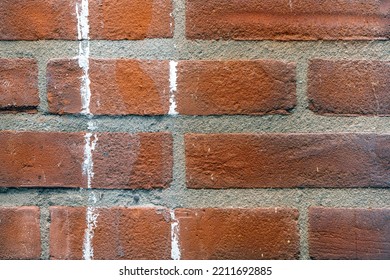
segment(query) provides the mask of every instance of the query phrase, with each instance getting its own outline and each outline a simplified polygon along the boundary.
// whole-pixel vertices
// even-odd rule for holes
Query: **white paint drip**
[[[93,133],[86,133],[85,138],[84,156],[84,160],[82,168],[83,170],[83,174],[87,176],[87,188],[90,189],[91,187],[92,179],[94,175],[93,168],[93,157],[92,153],[95,149],[97,144],[98,139],[96,134],[93,135],[93,139],[91,142],[92,134]]]
[[[76,4],[76,12],[78,24],[79,53],[78,58],[78,62],[79,66],[82,70],[83,74],[81,78],[81,83],[80,92],[82,107],[81,113],[91,118],[93,116],[90,111],[91,93],[90,89],[89,66],[90,47],[89,40],[89,0],[79,0]],[[98,214],[94,206],[88,206],[87,208],[86,219],[87,227],[84,234],[83,253],[83,257],[85,260],[89,260],[93,259],[94,250],[93,249],[93,242],[94,231],[97,226],[97,222]],[[94,176],[93,165],[93,152],[96,147],[98,139],[96,134],[92,135],[92,132],[87,132],[85,136],[84,161],[82,167],[83,173],[87,178],[87,188],[91,190],[92,184],[92,180]],[[92,205],[96,204],[97,200],[95,195],[92,191],[88,193],[88,204]],[[92,131],[96,130],[97,128],[92,120],[88,120],[88,131]]]
[[[94,254],[92,242],[94,234],[94,231],[97,226],[97,219],[99,214],[97,213],[95,208],[93,207],[87,207],[86,219],[87,225],[84,236],[83,251],[83,256],[84,260],[92,260]]]
[[[171,258],[174,260],[180,260],[181,254],[179,244],[179,223],[175,216],[174,210],[172,210],[170,211],[171,221]]]
[[[88,19],[89,13],[89,5],[88,0],[81,0],[81,2],[76,3],[76,12],[78,23],[78,39],[80,40],[85,39],[83,40],[88,40],[89,38],[89,23]]]
[[[171,60],[169,64],[170,68],[169,76],[170,88],[170,105],[168,114],[171,115],[177,115],[178,113],[176,110],[177,106],[175,98],[175,94],[177,90],[177,68],[178,62],[172,61]]]
[[[79,45],[79,49],[78,62],[79,66],[83,71],[83,75],[81,78],[81,87],[80,92],[81,96],[82,108],[81,114],[87,115],[91,116],[90,109],[91,92],[90,90],[89,67],[89,57],[90,53],[89,38],[89,23],[88,19],[89,15],[89,6],[88,0],[81,0],[81,2],[76,3],[76,12],[78,23],[78,39],[80,40]]]

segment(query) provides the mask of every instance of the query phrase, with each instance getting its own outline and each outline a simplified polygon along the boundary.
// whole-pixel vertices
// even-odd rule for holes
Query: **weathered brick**
[[[390,139],[390,135],[362,134],[287,134],[187,134],[185,138],[187,183],[189,188],[244,188],[283,187],[390,187]]]
[[[22,132],[2,131],[0,134],[0,187],[81,187],[83,184],[82,167],[84,148],[83,133],[40,132]]]
[[[92,180],[92,188],[99,188],[132,189],[141,188],[145,189],[156,188],[164,188],[169,187],[172,177],[172,167],[173,163],[172,154],[172,136],[168,133],[141,133],[132,135],[123,133],[98,133],[97,136],[96,148],[93,152],[94,170],[94,176]]]
[[[207,208],[205,209],[179,209],[175,210],[175,215],[178,222],[179,232],[179,245],[182,259],[294,259],[298,257],[299,253],[299,238],[297,226],[298,211],[294,209],[277,208],[269,209],[263,209],[259,208],[251,209],[221,209]]]
[[[76,0],[25,0],[2,0],[0,3],[0,16],[1,20],[0,31],[0,40],[29,40],[52,39],[60,39],[77,40],[77,20],[75,7],[76,5]]]
[[[76,59],[53,59],[55,60],[50,60],[47,66],[47,89],[49,112],[59,114],[79,114],[82,110],[81,91],[81,78],[83,75],[83,71],[80,67]]]
[[[337,115],[390,115],[390,97],[388,93],[390,92],[390,61],[335,61],[318,59],[310,61],[308,73],[308,95],[310,104],[309,108],[315,112],[320,114]]]
[[[309,242],[310,256],[315,259],[390,259],[390,209],[362,209],[340,208],[331,208],[313,207],[309,209]]]
[[[276,61],[181,61],[178,63],[177,86],[177,98],[178,113],[186,115],[211,115],[234,114],[249,114],[253,115],[274,114],[286,114],[296,105],[295,82],[295,64]]]
[[[85,232],[87,230],[86,215],[87,212],[85,207],[64,207],[55,206],[49,207],[50,215],[50,259],[83,259],[83,247]]]
[[[135,40],[149,38],[164,38],[173,36],[173,29],[172,4],[171,0],[102,0],[98,1],[89,1],[90,19],[90,35],[91,39],[121,40],[126,39]]]
[[[39,104],[38,81],[38,69],[36,61],[32,59],[0,59],[0,112],[9,111],[19,111],[36,112]]]
[[[40,228],[40,212],[38,207],[20,207],[0,208],[0,259],[40,259],[41,251]]]
[[[93,213],[96,217],[96,225],[93,230],[93,236],[91,240],[91,247],[93,250],[93,259],[169,259],[171,242],[170,237],[170,216],[168,210],[163,208],[94,208]],[[51,216],[50,239],[50,255],[52,259],[83,259],[83,249],[87,227],[86,208],[80,207],[50,207]]]
[[[386,39],[390,38],[389,18],[390,6],[387,0],[380,1],[376,0],[359,1],[341,0],[325,0],[320,2],[313,0],[294,1],[280,0],[268,0],[264,1],[252,0],[243,1],[237,0],[187,0],[186,5],[186,36],[191,39],[223,39],[246,40],[261,40],[265,39],[278,40],[359,40]]]
[[[162,115],[167,113],[169,109],[169,68],[168,61],[145,61],[121,59],[90,59],[89,73],[91,96],[90,110],[93,115]],[[83,75],[82,71],[78,66],[77,60],[54,60],[49,62],[48,69],[48,89],[49,111],[58,114],[69,114],[80,113],[82,108],[80,91],[81,83],[80,79]]]

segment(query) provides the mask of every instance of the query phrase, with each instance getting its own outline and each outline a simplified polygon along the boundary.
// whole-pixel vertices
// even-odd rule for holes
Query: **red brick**
[[[36,112],[39,104],[38,81],[38,69],[36,61],[32,59],[0,59],[0,112],[5,111],[21,111]]]
[[[90,110],[93,115],[162,115],[167,113],[169,109],[169,68],[168,61],[146,61],[119,59],[115,60],[91,59],[89,72],[91,96]],[[59,114],[72,114],[81,112],[80,79],[83,74],[81,70],[78,66],[77,60],[54,60],[49,62],[48,69],[48,90],[49,112]]]
[[[0,134],[0,187],[81,187],[83,184],[82,167],[84,148],[84,139],[82,133],[39,132],[20,132],[2,131]]]
[[[287,114],[289,110],[293,109],[296,103],[295,80],[295,64],[276,61],[182,61],[178,63],[178,82],[177,91],[178,113],[186,115],[211,115],[234,114],[249,114],[253,115],[274,114]]]
[[[38,207],[28,207],[0,208],[0,259],[40,259],[41,251],[40,228],[40,212]]]
[[[390,187],[390,182],[390,135],[362,134],[204,134],[187,134],[185,138],[187,183],[189,188],[229,188],[300,187]]]
[[[117,40],[128,39],[133,40],[149,38],[161,38],[172,37],[173,33],[173,18],[171,17],[172,9],[172,5],[171,0],[103,0],[99,1],[89,1],[90,19],[90,37],[93,39],[100,39]]]
[[[297,226],[298,211],[293,209],[276,208],[272,209],[218,209],[208,208],[206,209],[176,209],[175,214],[179,228],[179,245],[182,259],[296,259],[299,254],[299,238]]]
[[[92,180],[92,188],[131,189],[141,188],[144,189],[169,187],[172,177],[172,167],[173,163],[172,154],[172,136],[167,133],[141,133],[133,135],[122,133],[98,133],[96,149],[93,153],[94,169],[94,176]]]
[[[83,70],[79,67],[77,59],[56,59],[50,61],[47,66],[47,88],[49,112],[60,114],[76,114],[82,112],[82,104],[80,90],[81,92],[81,78],[83,75]]]
[[[92,211],[97,217],[92,239],[93,259],[169,259],[171,242],[170,237],[170,216],[168,210],[163,208],[97,208]],[[51,216],[50,239],[50,255],[52,259],[83,259],[83,247],[85,232],[87,228],[86,219],[86,208],[58,207],[50,207]]]
[[[310,61],[308,75],[308,95],[310,104],[309,108],[318,114],[339,115],[390,115],[390,97],[388,93],[390,92],[390,61],[334,61],[317,59]]]
[[[0,187],[87,187],[87,175],[83,173],[84,152],[86,143],[86,133],[34,132],[18,132],[2,131],[0,135],[0,162],[4,163],[0,166]],[[169,187],[172,177],[172,136],[168,133],[141,133],[137,134],[115,133],[97,133],[90,136],[91,142],[96,141],[96,148],[92,151],[93,169],[94,176],[91,181],[91,188],[133,189],[140,188],[144,189]]]
[[[369,209],[331,208],[313,207],[309,209],[309,238],[310,256],[315,259],[390,259],[390,209]]]
[[[75,0],[24,0],[2,0],[0,3],[0,16],[1,20],[0,31],[0,40],[29,40],[52,39],[62,39],[77,40],[77,19],[75,10],[76,2]]]
[[[83,245],[85,232],[87,228],[86,219],[86,208],[82,207],[49,207],[50,213],[50,259],[83,259]]]
[[[390,6],[387,0],[380,1],[376,0],[357,1],[343,0],[325,0],[320,3],[315,0],[294,1],[280,0],[267,0],[263,1],[253,0],[242,1],[238,0],[187,0],[186,5],[186,36],[191,39],[223,39],[246,40],[262,40],[266,39],[275,40],[361,40],[384,39],[390,38],[389,18]]]

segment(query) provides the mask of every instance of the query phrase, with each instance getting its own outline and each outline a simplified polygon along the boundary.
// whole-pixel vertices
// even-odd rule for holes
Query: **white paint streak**
[[[78,62],[79,66],[82,70],[83,74],[81,78],[80,96],[81,96],[82,109],[81,113],[89,117],[93,116],[90,111],[91,93],[90,89],[89,66],[90,47],[89,40],[89,4],[88,0],[79,0],[76,4],[76,12],[78,23],[78,29],[79,49]],[[87,227],[85,230],[83,248],[83,257],[85,260],[89,260],[93,259],[93,242],[94,231],[97,226],[97,220],[98,214],[95,207],[91,206],[87,206],[86,221]],[[87,188],[91,190],[92,180],[94,175],[93,166],[93,152],[96,147],[98,139],[96,134],[92,135],[89,131],[85,136],[84,160],[82,168],[83,173],[87,178]],[[97,200],[95,194],[92,192],[88,192],[88,204],[96,204]],[[88,124],[88,130],[93,131],[97,129],[93,121],[89,119]]]
[[[89,15],[89,5],[88,0],[79,0],[79,1],[76,5],[76,12],[78,23],[78,39],[81,40],[88,40],[89,38],[89,23],[88,19]]]
[[[83,174],[87,176],[87,186],[89,190],[91,187],[92,179],[94,175],[93,168],[93,156],[92,152],[95,150],[97,143],[98,139],[96,134],[93,135],[93,140],[91,139],[92,137],[92,133],[86,133],[85,138],[84,156],[84,160],[82,168],[83,170]]]
[[[87,227],[85,231],[83,247],[83,256],[84,260],[92,260],[94,252],[93,251],[93,247],[92,242],[94,234],[94,231],[97,226],[97,221],[98,215],[99,215],[94,207],[87,207],[87,211],[86,216]]]
[[[171,221],[171,258],[174,260],[180,260],[181,255],[180,251],[179,242],[179,223],[175,216],[174,210],[172,210],[170,211]]]
[[[177,68],[178,62],[172,61],[171,60],[169,64],[170,68],[169,76],[170,86],[170,99],[169,115],[177,115],[178,113],[176,110],[177,106],[175,98],[175,94],[177,90]]]
[[[83,75],[81,78],[81,87],[80,92],[81,96],[82,108],[81,114],[87,115],[91,116],[90,109],[91,92],[90,91],[89,66],[89,57],[90,53],[89,38],[89,23],[88,19],[89,15],[89,6],[88,0],[81,0],[81,2],[76,3],[76,12],[78,23],[78,39],[80,40],[79,45],[79,49],[78,62],[79,66],[83,71]]]

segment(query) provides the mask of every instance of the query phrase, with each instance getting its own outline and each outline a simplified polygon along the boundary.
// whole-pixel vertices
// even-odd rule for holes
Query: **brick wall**
[[[3,0],[0,4],[0,259],[390,259],[390,1],[304,0],[241,1],[235,0],[100,0]]]

